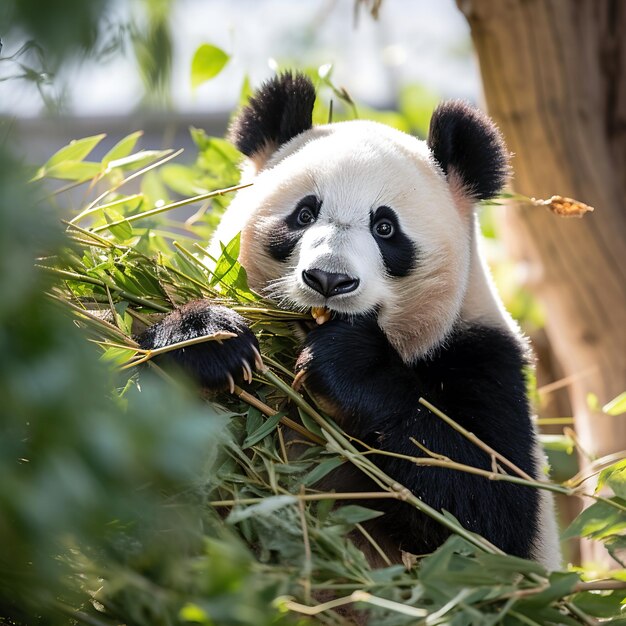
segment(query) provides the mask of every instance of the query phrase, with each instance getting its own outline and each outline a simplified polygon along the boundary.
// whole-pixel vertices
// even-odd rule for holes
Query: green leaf
[[[226,523],[235,524],[251,517],[262,516],[266,516],[286,506],[297,503],[298,499],[294,496],[290,495],[279,495],[264,498],[262,502],[248,506],[244,508],[234,508],[226,519]]]
[[[605,592],[601,593],[588,591],[579,593],[573,598],[573,603],[584,612],[589,615],[600,617],[608,617],[619,616],[621,613],[622,603],[624,599],[623,591],[616,590],[611,592]]]
[[[213,78],[218,75],[231,57],[219,48],[210,44],[203,44],[195,52],[192,60],[191,69],[191,76],[192,88],[196,88],[201,84]]]
[[[359,523],[382,516],[382,512],[373,510],[359,505],[345,505],[332,512],[330,516],[333,522],[343,524],[353,525]]]
[[[554,601],[559,599],[571,593],[574,587],[580,580],[578,574],[571,572],[567,573],[561,572],[552,572],[549,577],[549,587],[539,593],[528,597],[523,604],[538,606],[547,605]]]
[[[554,435],[540,434],[540,441],[544,449],[550,451],[563,452],[570,454],[574,451],[574,443],[572,439],[564,435]]]
[[[280,412],[270,417],[253,433],[247,437],[242,444],[242,448],[246,449],[254,445],[274,431],[281,418],[285,415],[285,412]]]
[[[612,558],[622,566],[626,568],[626,534],[621,536],[614,536],[605,541],[605,546]]]
[[[333,470],[343,464],[344,460],[340,457],[332,457],[334,458],[327,459],[316,465],[313,470],[306,474],[302,480],[302,483],[306,486],[315,484]]]
[[[298,407],[298,413],[301,421],[305,428],[310,432],[322,437],[322,431],[320,427],[305,411]]]
[[[44,167],[47,170],[56,165],[69,161],[82,161],[91,151],[106,135],[100,134],[76,140],[72,140],[70,143],[59,150],[47,161]]]
[[[587,404],[590,409],[594,411],[600,411],[601,407],[599,403],[599,400],[596,394],[589,392],[586,397]]]
[[[258,300],[257,296],[251,292],[248,286],[246,270],[239,264],[238,260],[240,245],[240,232],[223,248],[221,255],[217,261],[213,274],[214,274],[211,284],[213,286],[219,283],[228,288],[228,291],[235,297],[246,300]]]
[[[110,161],[107,165],[107,170],[120,169],[128,169],[133,168],[138,169],[146,166],[166,156],[171,153],[171,150],[143,150],[136,153]]]
[[[104,212],[108,225],[114,222],[121,222],[113,226],[108,229],[118,240],[123,241],[130,239],[133,235],[132,225],[127,221],[121,213],[112,209],[106,209]]]
[[[626,413],[626,392],[623,392],[602,407],[602,411],[607,414],[613,416],[620,415]]]
[[[546,576],[546,571],[544,567],[537,562],[509,555],[503,555],[483,553],[478,555],[477,560],[487,569],[491,572],[499,572],[506,575],[512,573],[536,574],[542,576]]]
[[[100,357],[101,360],[115,365],[120,366],[127,362],[132,357],[136,354],[136,350],[113,347],[108,347]]]
[[[626,531],[626,512],[614,507],[607,503],[602,501],[598,501],[583,511],[562,534],[562,539],[567,539],[580,536],[600,539]],[[614,497],[615,501],[623,505],[624,501]]]
[[[143,131],[137,131],[128,135],[116,143],[105,155],[102,160],[102,164],[107,164],[111,161],[121,159],[130,155],[140,137],[143,135]]]
[[[198,195],[209,191],[199,183],[197,175],[191,167],[179,164],[170,164],[163,167],[159,170],[163,181],[171,190],[182,195],[189,196]]]
[[[44,170],[41,176],[37,175],[35,179],[42,177],[76,181],[84,181],[95,177],[102,171],[102,167],[99,163],[83,161],[71,161],[67,160],[56,164]]]
[[[600,473],[596,490],[597,494],[606,484],[612,489],[616,496],[626,499],[626,458],[606,468]]]

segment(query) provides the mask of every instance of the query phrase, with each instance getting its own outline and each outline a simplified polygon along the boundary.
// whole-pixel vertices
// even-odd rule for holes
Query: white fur
[[[285,305],[301,310],[323,305],[343,313],[363,313],[377,307],[380,326],[407,364],[443,344],[456,322],[481,323],[520,334],[496,292],[479,247],[479,231],[471,200],[453,175],[447,181],[424,142],[380,124],[360,120],[317,127],[304,132],[271,154],[269,149],[258,155],[244,172],[246,182],[253,181],[252,187],[239,191],[223,218],[208,250],[215,257],[220,255],[219,242],[227,243],[241,230],[241,263],[246,269],[251,287]],[[395,210],[403,230],[416,244],[420,254],[417,268],[407,278],[390,278],[386,273],[380,252],[370,230],[370,212],[383,204]],[[293,212],[299,200],[313,194],[323,201],[317,221],[305,230],[290,259],[291,265],[276,261],[268,254],[267,243],[277,223]],[[557,568],[561,559],[551,494],[541,491],[539,530],[532,556],[550,568]],[[314,268],[346,274],[361,281],[357,291],[327,299],[307,286],[302,279],[302,270]],[[543,461],[539,444],[535,444],[534,453],[538,468]]]
[[[218,241],[227,242],[242,228],[242,263],[246,269],[252,287],[296,308],[323,306],[345,313],[361,313],[379,306],[379,321],[390,340],[407,362],[426,354],[444,340],[458,318],[468,278],[471,239],[467,226],[467,218],[459,212],[444,176],[432,159],[425,142],[380,124],[363,120],[316,127],[299,135],[272,155],[254,181],[254,186],[239,193],[223,218],[212,245],[213,253],[219,252]],[[390,206],[397,214],[404,231],[416,244],[421,254],[417,269],[408,277],[390,279],[385,272],[381,255],[369,230],[369,213],[381,205]],[[284,265],[271,259],[264,248],[277,219],[291,214],[300,198],[316,194],[323,202],[318,221],[306,230],[293,255],[296,262],[287,276]],[[302,283],[302,270],[313,268],[341,271],[361,280],[358,291],[326,300]]]

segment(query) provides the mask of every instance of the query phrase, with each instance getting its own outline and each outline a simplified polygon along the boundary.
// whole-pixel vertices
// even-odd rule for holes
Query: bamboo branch
[[[534,481],[534,479],[520,468],[469,431],[461,426],[440,410],[425,399],[420,396],[419,402],[433,413],[466,438],[491,456],[497,459],[527,481]]]

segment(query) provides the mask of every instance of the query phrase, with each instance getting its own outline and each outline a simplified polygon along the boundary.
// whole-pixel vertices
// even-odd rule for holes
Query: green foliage
[[[170,202],[166,188],[205,192],[236,181],[236,153],[230,145],[192,129],[200,153],[192,166],[175,166],[136,148],[137,133],[121,141],[95,168],[93,199],[71,218],[62,248],[62,230],[39,217],[49,215],[49,205],[32,206],[33,224],[25,229],[22,215],[6,209],[24,201],[60,164],[84,162],[99,137],[76,141],[55,154],[26,191],[11,174],[2,194],[17,193],[2,203],[3,263],[10,262],[9,275],[23,280],[0,280],[8,332],[1,335],[3,353],[12,355],[0,380],[6,410],[0,447],[1,560],[0,597],[6,615],[24,624],[36,613],[42,623],[62,623],[69,613],[77,622],[105,624],[292,624],[304,620],[300,613],[330,597],[336,601],[314,618],[330,625],[342,621],[339,606],[351,604],[370,613],[371,624],[411,624],[428,615],[430,624],[577,624],[581,614],[603,617],[619,615],[618,592],[576,591],[580,576],[570,572],[547,574],[539,564],[499,554],[463,530],[456,520],[439,516],[456,533],[437,552],[408,567],[393,565],[372,571],[352,538],[362,534],[362,524],[380,513],[349,502],[335,510],[332,494],[321,494],[311,486],[341,464],[351,462],[369,472],[380,472],[366,457],[358,455],[333,423],[300,398],[302,454],[295,458],[284,456],[294,433],[284,424],[296,395],[289,388],[297,342],[287,322],[302,315],[278,309],[249,290],[244,269],[237,262],[239,239],[224,243],[220,258],[207,262],[194,228],[184,232],[165,217],[168,208],[194,202],[193,198]],[[273,370],[245,389],[273,414],[269,417],[237,397],[222,393],[203,401],[188,392],[183,381],[155,379],[162,372],[132,342],[132,334],[160,313],[196,297],[213,297],[244,313],[260,339],[263,355]],[[599,480],[617,496],[594,504],[569,528],[567,536],[586,536],[603,542],[618,559],[623,550],[623,462],[604,470]],[[142,193],[123,195],[123,172],[143,176]],[[199,233],[210,233],[214,218],[198,215]],[[378,473],[384,492],[395,482]],[[69,322],[60,305],[70,312],[79,329]],[[110,166],[125,159],[129,170]],[[35,255],[44,272],[31,267]],[[220,214],[222,198],[210,208]]]
[[[217,76],[222,70],[230,58],[222,49],[210,44],[202,44],[195,52],[191,64],[191,82],[194,89],[203,83]]]

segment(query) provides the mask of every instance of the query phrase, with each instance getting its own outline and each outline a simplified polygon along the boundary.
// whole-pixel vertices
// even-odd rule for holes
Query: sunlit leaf
[[[54,166],[67,161],[74,162],[83,160],[106,135],[100,134],[80,139],[74,140],[56,152],[53,156],[49,158],[44,167],[48,170]]]
[[[49,178],[78,181],[83,181],[91,179],[101,173],[102,168],[99,163],[84,161],[75,161],[65,160],[54,165],[46,169],[42,176]]]
[[[111,224],[117,222],[114,226],[110,226],[109,230],[118,240],[125,241],[129,239],[133,236],[133,231],[132,226],[129,222],[125,220],[123,215],[119,212],[112,209],[106,209],[104,213],[106,217],[107,223]]]
[[[626,413],[626,392],[623,392],[602,407],[603,412],[609,415],[620,415]]]
[[[191,82],[194,89],[204,82],[208,81],[218,75],[231,57],[219,48],[210,44],[203,44],[195,51],[191,65]]]
[[[582,512],[572,523],[562,535],[562,539],[566,539],[578,536],[600,539],[626,531],[626,512],[602,501],[598,501],[582,511]],[[623,506],[626,502],[615,497],[614,500]]]
[[[599,493],[606,484],[614,491],[615,495],[626,500],[626,459],[624,459],[603,470],[599,475],[596,490]]]
[[[109,161],[107,165],[107,170],[121,169],[140,168],[145,167],[168,155],[171,151],[167,150],[143,150],[141,151],[124,157]]]
[[[102,160],[102,164],[107,164],[112,161],[124,158],[130,155],[140,137],[143,135],[143,131],[136,131],[123,138],[114,145],[105,155]]]

